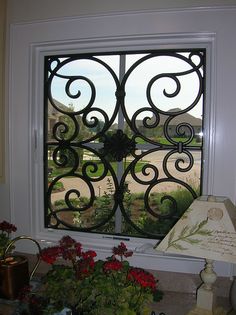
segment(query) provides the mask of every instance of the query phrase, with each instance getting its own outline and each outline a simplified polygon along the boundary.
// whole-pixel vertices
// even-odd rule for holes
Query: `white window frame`
[[[153,50],[158,52],[163,49],[161,43],[154,45],[153,43],[157,41],[157,38],[153,38],[153,42],[151,41],[143,44],[143,39],[137,39],[137,42],[140,41],[139,45],[141,50],[136,50],[131,46],[125,46],[129,49],[119,51],[118,55],[123,52],[122,58],[125,58],[121,61],[119,58],[119,69],[121,73],[120,75],[121,79],[127,69],[125,71],[125,59],[133,50],[135,54],[145,54],[145,50],[148,52]],[[66,46],[60,47],[60,43],[58,46],[57,53],[54,52],[54,47],[52,47],[52,51],[50,51],[50,45],[48,45],[46,51],[44,46],[42,47],[38,47],[40,52],[38,58],[36,56],[36,64],[39,64],[39,69],[44,69],[44,65],[42,63],[45,57],[50,56],[59,56],[68,55],[68,52]],[[43,129],[43,124],[45,119],[47,119],[47,113],[44,113],[42,109],[38,113],[36,119],[35,126],[36,124],[36,130]],[[116,217],[115,222],[115,230],[118,225],[118,231],[113,233],[116,234],[120,233],[122,226],[122,215],[119,206],[115,214]],[[96,51],[92,52],[90,51],[90,47],[84,47],[82,53],[80,47],[84,45],[80,43],[74,46],[73,50],[81,54],[96,54]],[[39,79],[39,84],[36,85],[43,88],[42,84],[46,78],[44,73],[43,78],[38,75],[42,75],[41,71],[39,73],[35,70],[35,76],[37,81]],[[177,52],[179,53],[178,48],[185,50],[186,48],[190,50],[190,46],[186,43],[182,48],[183,42],[179,45],[177,41],[174,45]],[[113,237],[111,236],[98,234],[95,238],[96,240],[99,239],[99,243],[103,239],[113,239]],[[125,241],[131,239],[134,243],[135,237],[122,235],[118,238]],[[118,122],[118,129],[123,129],[124,119],[122,115],[121,121],[119,115]],[[120,164],[117,171],[117,177],[119,181],[123,173],[123,170]],[[203,48],[204,49],[210,45],[205,43],[204,42],[203,47],[198,47],[199,43],[194,42],[189,45],[194,45],[194,48]],[[40,188],[43,183],[41,177],[41,168],[44,165],[39,165],[39,169],[38,176],[40,179]],[[39,139],[41,145],[38,151],[40,158],[42,155],[43,145],[41,139]],[[90,143],[89,142],[89,146],[94,149],[98,148],[96,144]],[[100,55],[96,55],[98,56],[108,53],[112,52],[104,50],[105,51],[100,51]],[[145,237],[144,239],[140,239],[138,243],[144,243],[148,241]],[[144,146],[148,150],[154,146],[147,144]],[[95,233],[93,232],[87,233],[90,239],[95,237],[91,235]],[[102,38],[101,41],[98,45],[98,49],[100,50],[99,44],[102,45],[104,40]],[[116,44],[116,40],[114,38],[113,48],[114,50]],[[39,208],[45,208],[46,206],[42,203]],[[203,184],[203,191],[206,191],[205,186],[207,186]],[[204,181],[200,179],[200,183],[206,182],[206,180]],[[84,233],[80,233],[80,237],[83,237]],[[155,244],[158,241],[150,241]],[[199,149],[199,152],[203,153],[201,149]],[[172,51],[173,47],[172,49],[170,45],[170,51]],[[113,52],[115,57],[116,53],[117,52]],[[44,194],[43,201],[45,198],[45,192]],[[125,40],[125,45],[128,45]],[[35,54],[34,50],[32,54]],[[205,91],[203,93],[205,96]],[[205,134],[204,137],[205,140]]]
[[[174,49],[205,48],[207,57],[206,81],[205,122],[205,138],[204,158],[203,192],[207,194],[214,194],[215,128],[216,57],[216,32],[191,32],[187,33],[179,31],[162,34],[158,33],[158,25],[151,33],[136,34],[132,28],[128,31],[124,29],[123,22],[134,25],[149,18],[158,21],[158,17],[161,12],[146,13],[88,17],[84,18],[45,21],[32,23],[25,23],[12,25],[10,34],[11,42],[9,97],[10,111],[10,131],[9,135],[10,145],[10,178],[11,212],[12,222],[17,222],[19,234],[29,234],[43,244],[56,242],[66,231],[44,229],[43,195],[43,95],[44,55],[81,52],[100,52],[128,50],[157,49]],[[132,262],[145,268],[195,273],[202,269],[202,260],[188,257],[165,256],[160,253],[156,253],[151,247],[157,241],[138,238],[132,238],[127,245],[136,252]],[[76,238],[83,244],[84,248],[96,248],[100,256],[106,256],[110,249],[120,241],[113,238],[106,239],[101,234],[70,232],[71,236]],[[229,275],[231,268],[228,264],[218,263],[216,269],[219,275]],[[123,30],[123,35],[115,30],[104,29],[103,25],[117,22]],[[31,251],[27,243],[21,246],[26,251]],[[16,107],[17,101],[22,106],[21,110]],[[75,29],[82,29],[81,34],[76,33]],[[24,109],[25,118],[19,115]],[[94,30],[92,35],[86,29],[90,29]],[[21,143],[21,151],[16,150]],[[172,19],[171,14],[167,19]]]
[[[44,111],[42,104],[44,104],[44,70],[44,57],[58,54],[62,55],[66,55],[72,51],[83,54],[90,53],[97,53],[97,49],[101,53],[105,53],[118,50],[131,52],[131,51],[143,50],[168,49],[181,49],[202,48],[207,50],[206,54],[209,60],[212,58],[212,36],[208,37],[205,42],[196,37],[196,34],[191,34],[191,40],[183,35],[175,36],[174,40],[170,35],[170,41],[173,44],[163,44],[161,39],[157,36],[152,37],[147,40],[144,37],[136,38],[136,44],[132,43],[132,45],[129,44],[130,40],[123,38],[122,43],[117,49],[117,41],[115,38],[110,40],[108,45],[104,45],[104,39],[101,37],[95,45],[93,41],[81,41],[72,45],[62,42],[52,45],[50,43],[42,45],[40,44],[33,45],[31,49],[33,58],[33,64],[37,67],[32,69],[32,82],[36,82],[32,87],[32,91],[36,90],[37,86],[37,99],[35,99],[35,107],[33,111],[35,115],[33,119],[33,124],[35,127],[35,136],[37,139],[37,148],[35,154],[38,158],[37,165],[33,177],[37,179],[35,183],[36,191],[39,191],[41,197],[35,205],[39,214],[39,219],[36,224],[37,238],[49,238],[47,229],[42,228],[44,220],[44,212],[39,209],[44,209],[43,176],[43,147],[44,145],[42,137],[38,135],[38,130],[41,135],[43,133]],[[76,232],[76,233],[85,245],[96,245],[99,247],[102,241],[103,246],[111,245],[109,238],[113,241],[112,237],[91,233]],[[155,244],[157,240],[148,240],[145,238],[140,238],[128,237],[135,245],[135,247],[148,242]],[[60,236],[64,235],[65,231],[58,231],[51,229],[50,235],[53,234]],[[206,187],[207,183],[208,175],[206,170],[206,175],[202,182],[203,182],[203,192],[207,191]],[[208,156],[210,155],[206,146],[203,151]],[[207,133],[204,137],[208,143]],[[207,70],[211,70],[209,66]],[[124,241],[127,237],[123,237]],[[87,239],[91,239],[91,243]]]

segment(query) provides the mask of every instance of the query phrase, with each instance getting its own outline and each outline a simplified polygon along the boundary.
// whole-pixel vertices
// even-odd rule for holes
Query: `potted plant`
[[[0,221],[0,260],[2,260],[6,249],[10,242],[11,238],[11,233],[16,231],[17,230],[16,226],[6,221],[2,221],[1,223]]]
[[[9,246],[11,242],[11,233],[17,230],[16,226],[6,221],[2,221],[0,224],[0,297],[7,299],[15,299],[22,287],[24,287],[28,282],[28,262],[26,258],[22,256],[13,256],[11,253],[15,246]]]
[[[16,299],[20,291],[26,286],[36,270],[38,266],[40,261],[40,257],[39,256],[30,274],[29,273],[28,263],[28,259],[24,256],[16,254],[11,254],[15,247],[14,245],[17,241],[22,240],[29,240],[33,242],[37,245],[39,254],[41,250],[40,246],[37,241],[27,236],[19,236],[11,240],[11,233],[17,230],[16,226],[6,221],[2,221],[0,224],[0,297],[7,299]]]
[[[58,246],[50,247],[46,248],[41,251],[41,259],[53,266],[42,279],[42,283],[37,289],[22,295],[24,301],[28,306],[28,314],[54,314],[61,311],[65,308],[70,309],[73,315],[99,315],[103,314],[122,315],[150,315],[151,311],[148,305],[155,297],[157,301],[161,296],[160,292],[157,288],[157,281],[152,274],[140,268],[133,268],[126,259],[134,254],[127,249],[125,244],[121,243],[116,247],[114,247],[112,255],[105,260],[96,260],[97,253],[93,250],[83,251],[81,244],[73,239],[69,236],[64,236],[59,242]]]

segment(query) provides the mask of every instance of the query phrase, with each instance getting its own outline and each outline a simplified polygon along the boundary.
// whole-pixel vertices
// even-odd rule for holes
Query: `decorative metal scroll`
[[[202,138],[203,124],[201,114],[203,113],[204,91],[205,50],[190,50],[188,51],[159,51],[144,53],[128,53],[124,54],[51,56],[45,58],[45,148],[44,152],[45,170],[45,225],[51,228],[155,238],[162,238],[190,204],[201,192],[202,152]],[[117,64],[122,58],[128,62],[122,76],[117,73],[117,66],[113,66],[115,60]]]

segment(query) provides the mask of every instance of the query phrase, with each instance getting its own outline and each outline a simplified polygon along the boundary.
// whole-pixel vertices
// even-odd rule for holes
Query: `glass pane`
[[[204,51],[175,52],[176,51],[158,51],[145,54],[141,53],[116,55],[73,55],[66,57],[51,56],[45,59],[47,71],[45,75],[45,157],[45,221],[47,227],[112,234],[119,233],[126,235],[159,238],[163,237],[190,204],[201,192],[203,134]],[[124,75],[120,79],[120,62],[125,67],[121,71]],[[122,58],[126,58],[126,63],[121,62]],[[121,223],[121,230],[117,228]]]

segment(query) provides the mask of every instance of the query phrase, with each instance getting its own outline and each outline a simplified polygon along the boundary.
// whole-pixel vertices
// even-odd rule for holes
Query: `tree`
[[[75,144],[78,144],[83,140],[87,138],[91,135],[91,131],[84,124],[82,120],[82,116],[74,114],[74,116],[76,119],[76,123],[79,128],[78,127],[79,132],[74,140],[70,142],[70,147],[74,148],[75,151],[78,157],[79,163],[78,168],[81,168],[83,163],[83,159],[84,151],[83,149],[75,146]],[[68,109],[68,115],[64,114],[60,116],[60,122],[62,122],[67,126],[67,130],[65,132],[64,128],[60,128],[60,138],[64,140],[68,140],[74,135],[76,128],[74,120],[71,117],[71,113],[74,113],[74,108],[73,104],[69,104]],[[68,161],[66,165],[68,167],[74,166],[75,162],[75,157],[73,153],[68,149],[64,148],[66,149],[61,149],[60,152],[61,158],[63,154],[64,155],[68,157]]]

